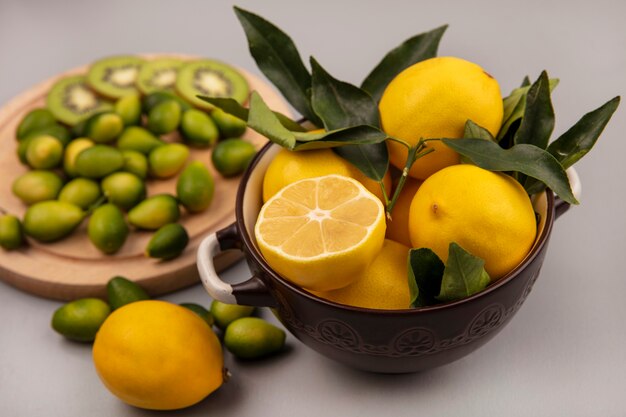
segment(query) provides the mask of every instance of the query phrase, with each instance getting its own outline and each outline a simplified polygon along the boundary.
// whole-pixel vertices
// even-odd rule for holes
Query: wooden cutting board
[[[0,279],[26,292],[43,297],[64,300],[69,300],[89,296],[105,296],[105,284],[113,276],[122,275],[138,283],[152,295],[159,295],[196,283],[199,279],[196,267],[196,251],[203,237],[226,226],[234,221],[235,197],[240,178],[223,178],[213,167],[210,161],[212,150],[192,149],[190,160],[201,160],[213,174],[215,181],[215,194],[210,208],[202,213],[191,215],[183,211],[180,222],[184,225],[190,235],[190,242],[183,254],[174,260],[160,261],[147,258],[142,254],[152,233],[133,231],[120,251],[114,255],[104,255],[91,244],[86,233],[86,220],[69,238],[50,244],[42,244],[30,239],[23,249],[8,252],[0,249]],[[61,77],[85,73],[88,67],[84,66],[55,76],[23,92],[0,109],[0,208],[21,218],[27,208],[11,191],[12,181],[29,169],[19,162],[16,153],[18,143],[15,137],[16,127],[26,113],[34,108],[45,106],[45,97],[50,87]],[[269,84],[244,70],[239,69],[247,79],[252,90],[257,90],[272,109],[288,115],[292,112],[285,102]],[[147,182],[148,196],[164,192],[175,194],[176,177],[166,180],[151,180]],[[227,267],[242,257],[239,252],[228,252],[219,256],[215,263],[219,271]],[[259,148],[266,143],[266,139],[249,128],[244,137]],[[169,141],[181,140],[176,133],[164,138]],[[150,59],[158,55],[144,55]]]

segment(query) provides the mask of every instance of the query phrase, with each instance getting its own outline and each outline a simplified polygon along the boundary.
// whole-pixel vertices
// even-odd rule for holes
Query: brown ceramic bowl
[[[269,267],[258,249],[253,233],[255,223],[262,204],[262,179],[269,163],[279,149],[277,145],[267,144],[257,155],[244,175],[239,188],[236,203],[236,222],[224,229],[207,237],[200,245],[198,253],[198,268],[205,288],[213,298],[226,303],[271,307],[278,318],[291,333],[306,345],[323,355],[354,368],[381,373],[403,373],[420,371],[449,363],[470,353],[490,340],[508,323],[524,302],[539,274],[547,249],[554,220],[569,208],[567,204],[555,199],[550,190],[534,198],[535,209],[541,217],[537,241],[526,259],[511,272],[481,292],[462,300],[425,308],[400,310],[377,310],[345,306],[322,299],[285,280]],[[251,279],[232,286],[220,280],[213,267],[212,258],[220,251],[235,249],[243,251],[253,274]],[[580,188],[575,172],[569,172],[575,193]]]

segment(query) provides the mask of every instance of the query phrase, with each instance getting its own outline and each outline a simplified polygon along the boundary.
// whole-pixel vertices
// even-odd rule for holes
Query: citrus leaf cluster
[[[385,141],[402,139],[391,138],[381,130],[378,109],[378,101],[389,82],[401,71],[416,63],[436,56],[439,44],[447,26],[442,26],[408,39],[387,53],[359,86],[333,78],[314,57],[310,58],[310,70],[306,67],[294,42],[289,35],[267,20],[251,12],[235,7],[235,12],[246,34],[250,51],[259,68],[274,84],[297,111],[321,131],[305,132],[300,124],[281,114],[271,111],[259,95],[253,93],[248,110],[232,100],[206,97],[201,98],[248,122],[249,127],[281,146],[294,151],[324,148],[331,148],[370,178],[381,182],[389,167],[389,158]],[[620,98],[616,97],[586,115],[556,140],[550,141],[555,125],[555,115],[550,96],[559,79],[550,79],[545,70],[532,85],[528,77],[503,100],[504,114],[502,125],[495,139],[484,129],[471,121],[467,122],[464,139],[422,138],[426,140],[440,140],[460,154],[463,162],[470,162],[486,169],[510,173],[523,185],[529,194],[537,193],[548,187],[566,202],[576,205],[565,170],[585,155],[593,146],[618,106]]]

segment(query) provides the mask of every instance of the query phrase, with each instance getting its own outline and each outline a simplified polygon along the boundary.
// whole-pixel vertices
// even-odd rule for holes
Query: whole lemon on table
[[[408,309],[410,304],[410,293],[408,283],[407,263],[409,248],[408,246],[386,239],[381,250],[367,269],[353,284],[337,290],[326,292],[315,292],[319,297],[345,305],[375,309]]]
[[[255,237],[262,254],[269,265],[286,279],[302,287],[317,291],[326,291],[345,287],[357,279],[369,265],[382,248],[386,226],[384,208],[380,200],[354,179],[337,174],[299,180],[283,188],[262,206],[255,227]]]
[[[223,384],[223,357],[220,342],[209,326],[197,315],[184,307],[161,301],[147,300],[127,304],[116,310],[108,317],[98,332],[93,347],[93,358],[96,369],[105,386],[115,395],[128,404],[146,409],[169,410],[187,407],[199,402]]]
[[[351,177],[363,184],[368,190],[382,200],[382,193],[379,183],[366,176],[350,163],[328,149],[301,151],[290,151],[282,148],[276,155],[268,167],[263,182],[263,201],[267,201],[281,189],[285,186],[302,179],[334,174]],[[388,194],[390,191],[391,179],[389,171],[383,179]]]
[[[463,136],[465,124],[468,119],[487,129],[492,135],[496,136],[502,123],[503,111],[503,104],[498,82],[478,65],[456,57],[437,57],[422,61],[405,69],[392,80],[383,93],[379,106],[382,128],[388,134],[415,145],[421,138],[459,138]],[[436,151],[417,160],[410,170],[410,176],[420,179],[424,179],[442,168],[459,163],[459,155],[439,141],[430,141],[426,145]],[[394,166],[403,169],[407,158],[407,148],[398,142],[387,141],[390,154],[390,159]]]
[[[454,241],[467,251],[485,261],[485,269],[493,281],[505,275],[521,262],[530,250],[535,240],[537,228],[535,214],[529,197],[522,186],[512,177],[501,173],[491,172],[473,165],[455,165],[441,170],[424,181],[415,195],[410,208],[409,228],[412,245],[416,248],[431,248],[445,263],[447,259],[449,244]]]

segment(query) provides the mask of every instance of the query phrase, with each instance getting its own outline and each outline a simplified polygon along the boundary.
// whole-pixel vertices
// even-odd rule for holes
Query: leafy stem
[[[98,208],[104,204],[107,203],[108,199],[106,195],[102,195],[90,206],[88,208],[85,212],[85,216],[88,216],[92,214]]]
[[[422,139],[414,146],[409,146],[409,149],[406,163],[394,193],[390,201],[386,203],[386,214],[388,219],[391,220],[391,213],[397,201],[407,179],[410,170],[414,163],[420,158],[436,150],[432,148],[424,150],[426,141],[440,140],[438,139]]]
[[[387,207],[389,206],[390,202],[386,188],[383,180],[379,180],[378,182],[380,186],[384,201],[384,206]]]
[[[401,139],[390,136],[386,136],[388,137],[386,139],[391,141],[396,142],[404,146],[408,149],[410,150],[411,149],[411,145],[407,142]]]

